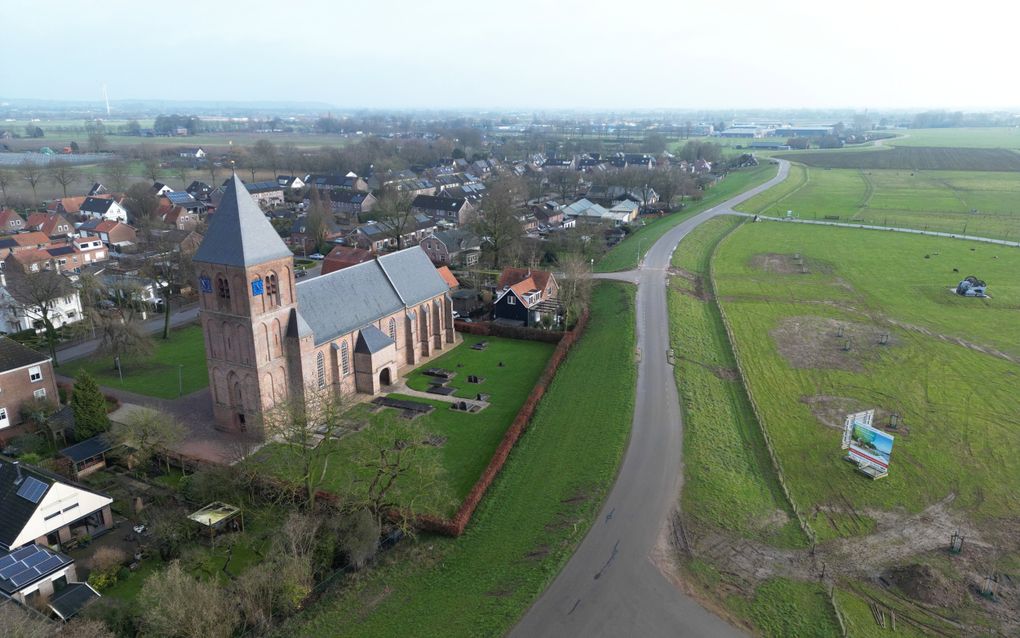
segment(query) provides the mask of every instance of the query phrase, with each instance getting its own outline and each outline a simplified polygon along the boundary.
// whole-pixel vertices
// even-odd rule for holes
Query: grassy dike
[[[681,242],[671,262],[677,273],[670,280],[668,295],[670,318],[671,346],[677,354],[675,373],[683,406],[685,475],[682,507],[687,525],[696,535],[716,533],[750,539],[785,548],[802,548],[808,544],[781,492],[765,450],[765,445],[735,362],[709,279],[710,260],[720,240],[742,223],[737,217],[720,217],[702,224]],[[762,582],[749,598],[733,593],[725,575],[708,562],[696,558],[683,565],[689,577],[705,596],[716,599],[735,616],[749,621],[764,636],[836,636],[839,630],[823,589],[816,584],[773,578]]]
[[[316,604],[278,630],[278,636],[495,636],[505,634],[559,571],[590,526],[615,477],[631,427],[636,379],[634,289],[627,284],[599,283],[593,295],[591,321],[586,332],[571,351],[541,403],[531,423],[483,501],[465,535],[458,539],[425,536],[402,544],[371,569],[338,582]]]

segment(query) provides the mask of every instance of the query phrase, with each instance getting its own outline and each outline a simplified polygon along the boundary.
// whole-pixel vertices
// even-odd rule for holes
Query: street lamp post
[[[182,378],[183,372],[183,364],[179,364],[178,370],[179,392],[179,397],[183,395],[183,382]]]
[[[115,364],[118,371],[119,378],[122,385],[123,383],[123,377],[121,363],[119,356],[115,356]]]

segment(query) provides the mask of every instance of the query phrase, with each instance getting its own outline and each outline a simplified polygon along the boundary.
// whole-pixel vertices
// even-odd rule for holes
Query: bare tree
[[[174,561],[164,570],[148,577],[138,597],[142,628],[145,635],[160,636],[167,638],[228,638],[233,635],[239,621],[239,614],[226,589],[214,583],[198,580],[187,574],[178,562]]]
[[[116,634],[109,630],[105,623],[100,620],[83,618],[79,616],[73,619],[63,627],[59,634],[59,638],[116,638]]]
[[[387,230],[387,235],[396,242],[398,249],[406,248],[405,236],[414,230],[416,221],[411,209],[411,200],[405,193],[392,188],[386,188],[381,194],[372,214],[376,219],[384,224]]]
[[[100,121],[87,125],[86,128],[88,139],[88,147],[92,153],[100,153],[107,144],[105,128]]]
[[[55,366],[59,365],[56,348],[58,337],[57,328],[55,322],[61,319],[60,308],[61,300],[77,294],[66,277],[55,271],[46,269],[36,272],[19,273],[13,270],[7,273],[8,289],[13,300],[13,307],[7,309],[17,316],[26,317],[43,325],[45,332],[48,350]]]
[[[279,149],[278,156],[279,160],[291,176],[295,176],[297,170],[300,157],[300,152],[295,144],[287,142],[281,145]]]
[[[14,178],[10,171],[4,169],[0,169],[0,193],[2,193],[3,199],[3,203],[7,204],[7,190],[12,184]]]
[[[552,168],[545,172],[550,185],[560,196],[565,204],[575,196],[579,179],[578,173],[572,169],[566,168]]]
[[[159,181],[162,174],[162,169],[159,155],[157,151],[148,147],[143,146],[141,150],[141,160],[145,176],[153,182]]]
[[[127,187],[127,183],[129,176],[129,166],[122,160],[119,159],[107,164],[105,172],[106,176],[109,181],[111,187],[117,192],[123,192]]]
[[[33,205],[38,204],[37,186],[42,181],[44,173],[42,169],[37,163],[33,162],[30,158],[26,157],[19,164],[17,169],[23,179],[30,184],[33,194]]]
[[[160,201],[153,191],[152,186],[143,182],[138,182],[127,189],[124,205],[131,214],[132,218],[132,223],[136,225],[141,233],[143,228],[151,224],[160,205]]]
[[[0,627],[3,627],[3,634],[9,638],[51,638],[54,634],[54,627],[45,616],[36,611],[19,605],[12,600],[0,599]]]
[[[47,168],[51,179],[54,183],[62,187],[63,197],[67,198],[67,187],[77,181],[78,177],[78,172],[69,161],[58,159],[50,162]]]
[[[274,178],[278,175],[279,153],[274,143],[266,139],[260,139],[252,147],[251,152],[254,162],[273,172]]]
[[[475,232],[482,238],[484,248],[491,252],[494,267],[501,268],[506,261],[507,255],[513,252],[515,247],[519,243],[523,231],[520,222],[515,213],[515,206],[523,193],[518,180],[502,177],[493,181],[488,190],[488,195],[482,204],[481,210],[473,224]]]
[[[183,163],[179,163],[173,167],[173,174],[180,182],[182,184],[181,189],[185,189],[189,184],[188,180],[190,171],[189,167]]]
[[[564,274],[559,287],[559,299],[564,308],[566,325],[572,325],[588,306],[591,297],[592,283],[588,260],[580,254],[571,253],[560,261],[560,267]]]
[[[196,278],[191,259],[191,254],[171,239],[168,233],[150,231],[145,237],[143,244],[149,253],[142,271],[157,283],[159,294],[163,301],[164,326],[162,339],[169,339],[171,330],[171,301],[180,295],[181,289]]]
[[[123,422],[115,422],[110,432],[114,440],[134,450],[133,456],[136,462],[143,463],[156,454],[163,452],[166,460],[166,470],[170,471],[168,450],[183,440],[188,430],[171,415],[149,408],[140,408],[134,412]]]
[[[335,440],[356,427],[347,414],[350,404],[349,397],[342,391],[336,390],[328,386],[321,388],[310,386],[304,391],[305,399],[295,398],[282,402],[263,413],[263,427],[267,439],[276,439],[287,445],[295,461],[289,466],[294,470],[305,493],[308,508],[314,505],[317,493],[323,485],[330,470],[330,463],[341,451]]]

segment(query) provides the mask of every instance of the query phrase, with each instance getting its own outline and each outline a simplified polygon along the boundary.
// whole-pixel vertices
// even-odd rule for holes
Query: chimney
[[[7,285],[5,274],[1,269],[0,271],[0,287],[6,287]]]
[[[20,462],[18,461],[13,461],[13,464],[16,470],[17,476],[15,481],[15,485],[19,485],[23,480],[23,476],[21,471]]]

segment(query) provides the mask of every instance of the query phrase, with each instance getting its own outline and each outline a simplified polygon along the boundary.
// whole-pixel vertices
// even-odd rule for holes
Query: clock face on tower
[[[199,278],[201,292],[203,293],[212,294],[212,289],[211,278],[203,276]]]
[[[260,278],[252,281],[251,283],[252,295],[255,296],[259,296],[263,294],[264,289],[264,285],[263,280]]]

